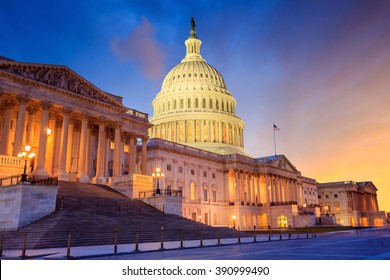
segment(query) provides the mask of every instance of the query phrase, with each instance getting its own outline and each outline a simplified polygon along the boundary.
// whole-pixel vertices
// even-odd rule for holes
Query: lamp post
[[[21,178],[21,182],[23,183],[27,182],[27,175],[26,171],[27,167],[27,160],[32,158],[35,157],[35,153],[31,152],[30,154],[31,148],[31,146],[27,145],[26,144],[24,151],[18,153],[18,157],[23,160],[24,160],[24,171]]]
[[[236,216],[234,215],[232,216],[233,222],[233,228],[234,230],[236,226],[235,222],[236,224]]]
[[[152,173],[152,177],[156,178],[157,179],[157,183],[156,194],[161,194],[161,191],[159,187],[159,179],[163,177],[164,177],[164,173],[162,173],[160,168],[158,167],[157,166],[154,173]]]
[[[272,204],[272,193],[271,186],[268,186],[269,194],[269,206],[270,216],[269,214],[270,218],[270,228],[272,228],[272,208],[271,210]]]

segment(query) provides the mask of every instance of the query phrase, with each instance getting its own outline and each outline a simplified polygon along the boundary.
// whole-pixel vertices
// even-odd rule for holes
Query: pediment
[[[299,172],[295,167],[295,166],[291,164],[289,160],[283,155],[279,156],[268,164],[270,166],[283,170],[291,172]]]
[[[0,70],[28,79],[63,90],[67,91],[95,100],[115,106],[125,108],[123,107],[121,97],[109,94],[101,90],[85,79],[67,67],[65,66],[38,64],[23,63],[15,62],[5,62],[0,64]]]

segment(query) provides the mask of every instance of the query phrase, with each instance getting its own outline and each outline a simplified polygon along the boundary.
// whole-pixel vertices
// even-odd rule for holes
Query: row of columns
[[[294,201],[299,202],[299,198],[298,194],[299,192],[299,188],[297,180],[276,175],[268,175],[268,173],[265,177],[266,184],[268,187],[269,193],[268,191],[269,202],[285,202]]]
[[[235,196],[233,200],[246,203],[261,203],[280,202],[299,201],[299,186],[296,180],[276,175],[264,174],[257,174],[238,170],[234,170],[234,192]]]
[[[0,154],[16,156],[19,152],[23,150],[23,144],[32,146],[33,129],[36,113],[41,109],[41,115],[39,137],[38,151],[36,154],[36,165],[34,173],[38,176],[47,176],[48,172],[45,168],[47,145],[48,141],[47,128],[49,127],[50,113],[52,106],[51,102],[41,102],[39,106],[34,105],[26,106],[30,99],[26,96],[20,95],[16,97],[17,102],[12,99],[5,100],[1,103],[4,113],[3,127],[1,137]],[[114,141],[113,170],[113,176],[121,176],[121,159],[123,155],[122,134],[130,134],[129,175],[135,172],[136,147],[136,135],[128,132],[122,132],[122,122],[110,122],[101,116],[98,120],[99,129],[98,136],[98,143],[95,179],[100,177],[104,177],[106,164],[105,165],[106,149],[106,129],[114,124]],[[71,108],[63,107],[60,112],[62,119],[59,154],[53,152],[53,156],[58,160],[58,172],[52,175],[58,175],[61,179],[66,180],[69,176],[68,172],[71,167],[71,163],[74,132],[74,118],[71,119]],[[81,125],[78,160],[77,178],[81,181],[89,181],[88,172],[88,143],[91,135],[87,131],[90,118],[89,113],[81,112]],[[16,123],[13,145],[12,149],[9,148],[12,141],[11,133],[12,113],[17,104],[19,105]],[[146,136],[142,136],[142,154],[141,173],[146,175]],[[27,126],[26,131],[26,115],[28,111]]]
[[[226,122],[209,120],[203,120],[199,121],[195,120],[188,120],[184,121],[175,121],[155,125],[152,129],[152,137],[165,139],[171,141],[182,143],[191,142],[211,142],[231,144],[242,147],[244,146],[243,132],[243,128]],[[196,130],[197,126],[199,126],[199,132]]]

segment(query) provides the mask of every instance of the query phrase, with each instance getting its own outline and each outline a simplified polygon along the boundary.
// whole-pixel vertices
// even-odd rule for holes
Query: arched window
[[[213,109],[213,102],[211,98],[209,101],[209,108],[212,109]]]
[[[196,191],[195,184],[196,183],[192,182],[190,184],[190,200],[195,200],[196,198]]]
[[[184,100],[182,99],[180,99],[180,109],[183,109],[184,105]]]
[[[198,108],[199,106],[199,101],[197,97],[195,100],[195,108]]]
[[[222,111],[226,110],[224,108],[224,101],[222,101]]]
[[[219,110],[219,100],[216,100],[216,109]]]
[[[191,100],[189,97],[188,100],[187,108],[191,108]]]
[[[177,108],[177,100],[174,100],[174,105],[173,106],[174,108],[172,109],[176,110]]]
[[[163,112],[165,112],[165,103],[163,103]]]
[[[202,102],[203,104],[202,103],[203,108],[206,108],[206,100],[204,97]]]
[[[169,112],[171,108],[171,104],[169,100],[168,103],[167,109]]]

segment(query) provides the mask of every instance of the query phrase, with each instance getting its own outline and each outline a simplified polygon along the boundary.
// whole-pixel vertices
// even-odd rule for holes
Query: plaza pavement
[[[22,250],[4,250],[1,259],[57,259],[132,260],[207,260],[295,260],[390,260],[390,230],[382,228],[332,232],[313,235],[313,233],[288,236],[285,232],[282,236],[274,234],[269,241],[269,235],[257,235],[255,243],[253,237],[241,238],[220,239],[220,245],[216,239],[200,241],[198,240],[186,241],[182,244],[184,248],[178,249],[181,245],[180,241],[164,242],[162,251],[160,242],[139,244],[138,252],[135,252],[136,244],[122,244],[117,246],[117,254],[114,254],[114,245],[79,247],[71,247],[67,258],[67,248],[57,248],[30,250],[26,250],[25,257],[21,258]]]

